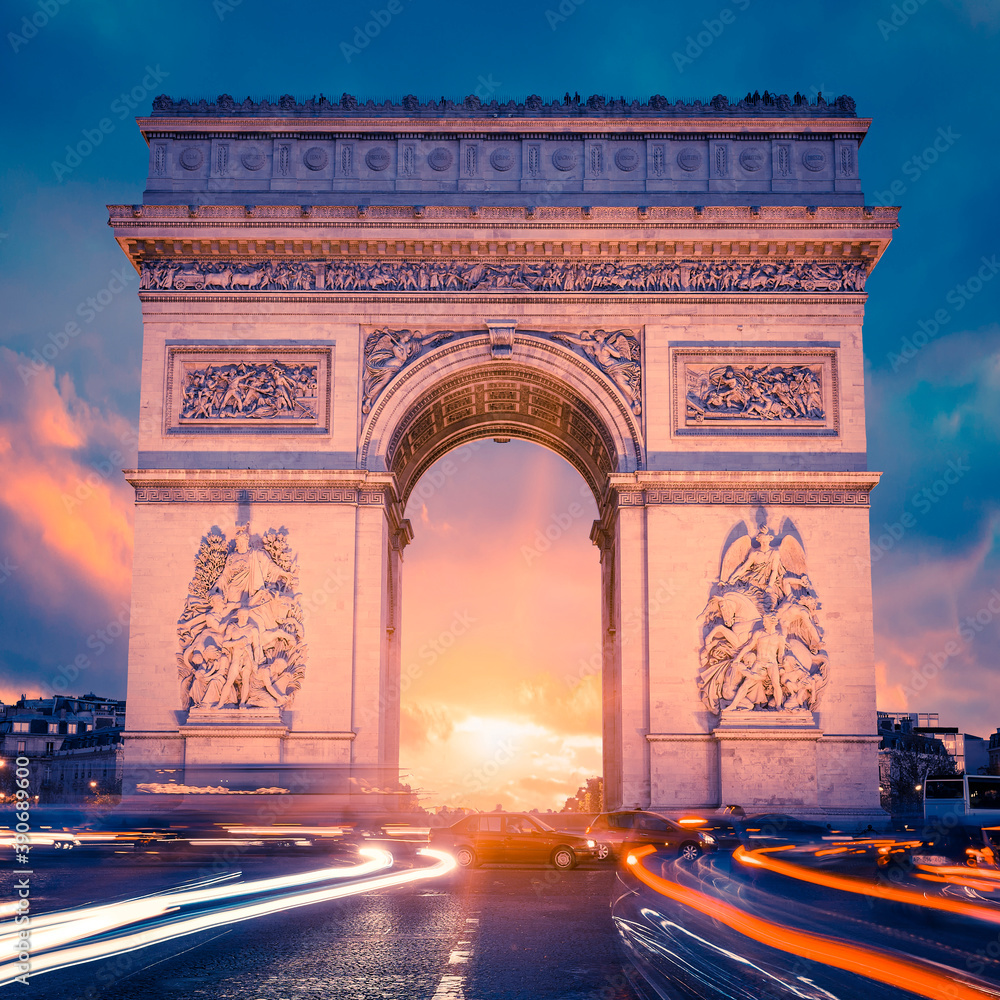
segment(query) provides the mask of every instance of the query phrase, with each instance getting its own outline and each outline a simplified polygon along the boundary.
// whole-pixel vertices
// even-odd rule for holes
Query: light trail
[[[837,875],[811,869],[803,865],[777,859],[769,855],[770,849],[766,848],[748,851],[742,846],[732,853],[734,859],[745,865],[756,866],[801,881],[837,890],[941,911],[978,920],[1000,924],[1000,910],[992,906],[934,896],[927,896],[917,890],[900,887],[877,885],[859,876]]]
[[[67,947],[41,955],[35,954],[33,934],[29,976],[33,977],[40,974],[118,955],[223,925],[229,925],[262,916],[371,891],[398,886],[447,874],[457,867],[455,860],[445,852],[424,848],[416,853],[438,859],[431,867],[383,875],[345,885],[297,893],[274,900],[266,900],[172,921],[107,940]],[[7,985],[25,974],[18,962],[8,962],[0,967],[0,986]]]
[[[278,891],[317,882],[362,877],[391,867],[394,859],[389,852],[379,849],[365,849],[359,852],[371,860],[347,867],[327,868],[297,874],[189,890],[180,890],[108,904],[55,912],[30,918],[31,952],[47,951],[69,943],[174,912],[181,907],[216,901],[237,896]],[[0,926],[0,962],[19,953],[18,943],[21,926],[11,922]]]
[[[997,997],[998,993],[990,985],[925,961],[895,957],[881,950],[850,944],[835,938],[797,930],[782,924],[750,915],[732,905],[654,874],[641,864],[641,859],[656,849],[649,845],[628,855],[627,863],[636,878],[658,893],[695,910],[768,947],[811,961],[836,968],[903,989],[929,1000],[980,1000]]]

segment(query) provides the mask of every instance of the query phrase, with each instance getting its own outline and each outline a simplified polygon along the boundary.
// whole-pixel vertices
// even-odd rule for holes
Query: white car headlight
[[[595,841],[587,839],[586,843],[588,848],[593,848],[596,846]]]
[[[707,844],[716,844],[715,838],[708,834],[702,834],[702,841]]]

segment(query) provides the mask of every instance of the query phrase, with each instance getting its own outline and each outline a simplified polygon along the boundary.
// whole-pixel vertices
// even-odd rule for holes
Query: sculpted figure
[[[736,537],[723,554],[718,579],[701,618],[703,633],[699,687],[704,704],[713,714],[725,709],[741,711],[815,709],[827,677],[827,655],[822,649],[822,632],[815,618],[820,605],[808,579],[804,552],[787,519],[777,537],[765,522],[760,524],[753,539],[747,534]]]
[[[552,334],[553,339],[581,348],[586,355],[596,362],[599,368],[609,376],[625,397],[636,416],[641,413],[641,369],[638,360],[638,344],[628,330],[610,332],[598,329],[591,332],[584,330],[580,334],[562,333]]]
[[[363,381],[363,392],[362,413],[368,413],[375,399],[409,359],[420,353],[423,349],[455,336],[453,331],[441,331],[424,334],[406,329],[393,331],[387,327],[369,334],[365,346],[365,373]]]
[[[222,593],[227,603],[231,605],[247,601],[252,604],[254,598],[266,583],[279,580],[291,581],[291,574],[279,568],[265,551],[249,549],[249,526],[245,524],[237,528],[234,553],[229,554],[221,574],[215,584],[215,589]]]
[[[193,706],[221,710],[230,705],[265,707],[284,706],[301,683],[306,648],[302,640],[302,614],[294,589],[297,583],[294,561],[282,531],[269,530],[252,546],[248,524],[239,525],[231,548],[217,528],[203,539],[184,612],[177,626],[181,649],[178,660],[183,708]]]

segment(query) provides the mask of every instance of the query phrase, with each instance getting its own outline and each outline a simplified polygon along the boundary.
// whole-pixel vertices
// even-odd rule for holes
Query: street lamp
[[[94,779],[89,782],[90,789],[96,789],[97,785],[97,783]]]

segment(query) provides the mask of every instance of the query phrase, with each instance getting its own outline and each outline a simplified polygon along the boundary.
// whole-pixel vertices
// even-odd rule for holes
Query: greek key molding
[[[869,491],[864,489],[857,490],[785,489],[732,489],[689,489],[651,490],[618,494],[619,506],[646,506],[663,504],[740,505],[830,505],[869,506]]]
[[[385,505],[389,502],[384,491],[368,491],[294,487],[278,488],[246,487],[187,487],[165,486],[135,486],[136,503],[162,503],[195,502],[232,503],[247,501],[257,503],[288,503],[295,502],[318,503],[340,503],[360,505]]]

